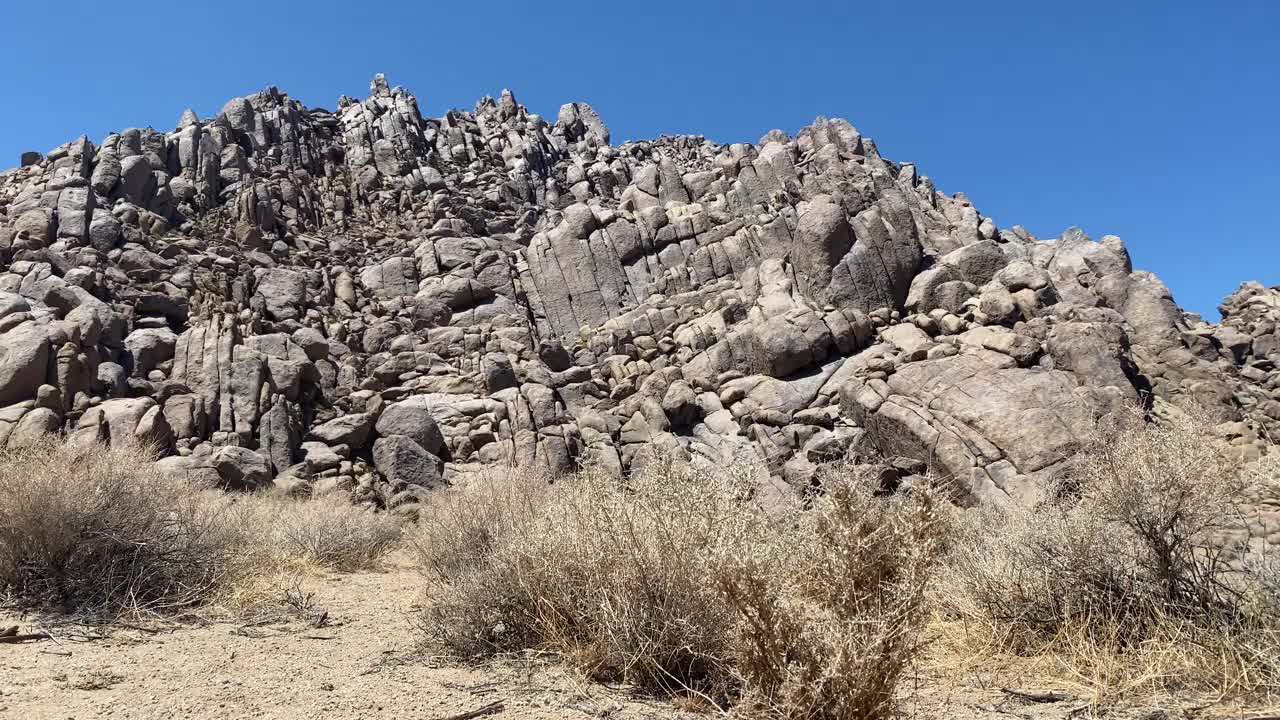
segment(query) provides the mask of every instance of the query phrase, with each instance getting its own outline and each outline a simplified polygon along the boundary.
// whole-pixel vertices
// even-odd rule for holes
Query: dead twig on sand
[[[44,640],[53,640],[53,636],[46,632],[42,631],[36,633],[16,634],[0,636],[0,644],[16,644]]]
[[[161,629],[153,628],[121,622],[116,622],[115,625],[119,627],[153,635],[158,634],[162,631]]]
[[[498,713],[505,709],[505,705],[503,701],[497,701],[476,709],[440,718],[437,720],[469,720]]]
[[[1011,696],[1031,702],[1036,703],[1054,703],[1074,699],[1073,695],[1067,693],[1055,691],[1031,691],[1008,688],[1001,688],[1002,692]]]

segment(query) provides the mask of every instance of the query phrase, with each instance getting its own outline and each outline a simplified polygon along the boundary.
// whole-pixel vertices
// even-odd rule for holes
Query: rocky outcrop
[[[84,442],[144,442],[158,448],[165,470],[188,480],[244,490],[275,484],[288,492],[344,491],[365,502],[407,507],[459,474],[488,463],[536,464],[563,471],[588,461],[619,475],[656,453],[719,465],[747,456],[763,468],[760,487],[768,493],[803,491],[820,463],[847,457],[882,465],[889,480],[927,471],[951,478],[959,500],[975,503],[1017,502],[1068,467],[1094,423],[1131,405],[1150,408],[1199,405],[1220,416],[1219,434],[1246,456],[1260,454],[1280,431],[1280,291],[1248,283],[1226,301],[1218,326],[1181,311],[1157,277],[1137,270],[1119,238],[1091,239],[1075,228],[1047,240],[985,217],[962,195],[944,195],[912,165],[893,163],[847,121],[820,118],[793,136],[772,130],[758,142],[723,145],[692,135],[611,145],[608,129],[590,105],[569,103],[551,121],[528,111],[508,92],[438,118],[423,117],[412,94],[377,77],[366,100],[340,99],[337,110],[309,109],[275,88],[231,101],[212,119],[185,112],[172,132],[130,128],[95,143],[81,137],[0,176],[0,445],[16,446],[54,430]]]

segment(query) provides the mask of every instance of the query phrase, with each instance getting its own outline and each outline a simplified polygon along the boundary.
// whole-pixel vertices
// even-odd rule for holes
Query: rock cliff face
[[[423,117],[413,96],[378,76],[366,100],[339,99],[337,111],[306,108],[275,88],[230,101],[214,119],[184,113],[175,130],[128,129],[95,144],[81,137],[0,176],[0,443],[17,447],[43,432],[62,431],[78,442],[153,442],[168,472],[229,487],[351,492],[360,499],[409,510],[426,492],[483,463],[536,463],[562,471],[592,461],[621,474],[654,451],[702,462],[759,461],[761,489],[782,493],[806,487],[821,461],[849,456],[882,465],[889,484],[927,470],[953,478],[962,501],[999,503],[1026,496],[1070,462],[1088,428],[1129,404],[1206,406],[1221,416],[1220,434],[1246,457],[1280,434],[1280,292],[1249,283],[1224,303],[1225,322],[1213,326],[1181,311],[1159,278],[1135,269],[1119,237],[1089,238],[1077,229],[1044,241],[1018,227],[1000,228],[961,195],[943,195],[913,165],[890,162],[847,121],[820,118],[793,137],[773,130],[755,144],[721,145],[693,135],[611,145],[607,127],[588,104],[566,104],[553,121],[528,112],[509,92],[439,118]]]

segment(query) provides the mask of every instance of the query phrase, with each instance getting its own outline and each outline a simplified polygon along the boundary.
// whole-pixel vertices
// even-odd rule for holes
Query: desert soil
[[[469,669],[435,661],[416,651],[412,623],[420,578],[408,567],[394,566],[384,572],[341,575],[310,581],[305,589],[315,593],[310,610],[263,624],[224,621],[195,626],[188,624],[151,632],[116,627],[103,639],[86,639],[97,631],[84,626],[0,614],[0,627],[19,623],[24,634],[46,627],[57,640],[0,645],[0,718],[28,720],[86,720],[92,718],[278,719],[325,718],[443,718],[502,702],[502,711],[485,717],[545,719],[609,717],[614,718],[671,718],[681,716],[667,701],[638,699],[625,692],[583,682],[545,662],[531,660]],[[312,626],[321,612],[329,613],[321,628]]]
[[[306,589],[314,594],[309,608],[257,622],[222,620],[196,624],[115,627],[108,633],[69,621],[0,613],[0,629],[17,623],[25,634],[47,629],[55,639],[0,645],[0,718],[20,720],[86,720],[94,718],[274,719],[353,718],[441,719],[485,708],[495,710],[483,717],[540,720],[583,718],[707,718],[717,714],[684,712],[668,701],[587,682],[545,660],[531,658],[469,669],[427,656],[415,648],[413,620],[420,579],[406,564],[394,563],[383,572],[337,575],[311,581]],[[905,718],[962,718],[968,720],[1023,718],[1089,718],[1100,714],[1074,698],[1046,704],[1005,694],[1000,680],[966,668],[944,680],[930,673],[915,673],[904,682],[900,715]],[[1150,708],[1107,713],[1109,717],[1160,719],[1206,716],[1203,709]],[[325,623],[315,628],[320,613],[327,613]]]

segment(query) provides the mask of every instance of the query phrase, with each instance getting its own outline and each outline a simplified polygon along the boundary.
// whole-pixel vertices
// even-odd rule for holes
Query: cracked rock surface
[[[902,476],[928,471],[952,478],[962,502],[999,503],[1024,499],[1069,465],[1093,423],[1134,403],[1160,408],[1206,406],[1223,419],[1215,431],[1244,457],[1258,456],[1280,431],[1280,290],[1248,282],[1225,301],[1218,326],[1181,310],[1158,277],[1137,270],[1119,237],[1091,238],[1075,228],[1048,240],[995,224],[961,194],[944,195],[911,164],[894,163],[845,120],[820,118],[792,136],[775,129],[751,145],[683,135],[611,145],[608,128],[589,104],[568,103],[553,120],[531,113],[508,92],[438,118],[424,117],[413,95],[377,76],[366,99],[340,98],[336,110],[309,109],[274,87],[230,102],[212,119],[185,112],[172,132],[131,128],[94,142],[83,136],[0,176],[0,445],[17,447],[44,432],[61,431],[77,442],[149,442],[159,447],[167,473],[235,488],[280,487],[292,492],[342,492],[407,513],[430,491],[486,463],[532,463],[563,471],[591,461],[620,475],[653,451],[717,465],[744,458],[758,461],[760,487],[782,493],[802,491],[821,462],[848,457]]]

